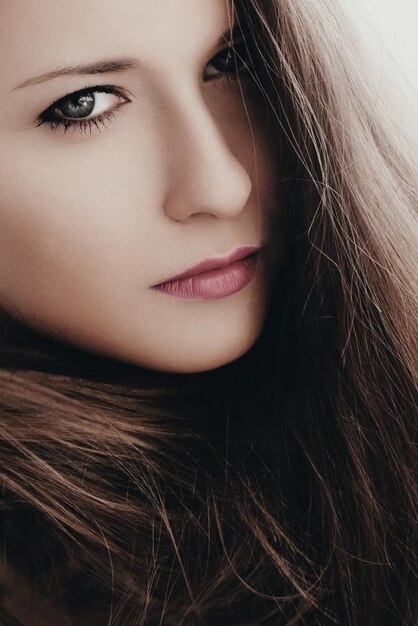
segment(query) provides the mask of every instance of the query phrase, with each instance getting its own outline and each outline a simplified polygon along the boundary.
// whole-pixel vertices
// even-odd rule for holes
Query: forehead
[[[27,70],[32,74],[44,72],[54,66],[82,63],[99,58],[128,56],[139,57],[145,64],[164,63],[176,55],[186,51],[201,50],[214,44],[214,40],[229,27],[232,21],[231,0],[0,0],[0,70],[3,81],[9,79],[14,83],[27,78]]]

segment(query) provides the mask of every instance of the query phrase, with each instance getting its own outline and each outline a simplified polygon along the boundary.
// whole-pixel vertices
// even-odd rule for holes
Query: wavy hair
[[[122,625],[137,626],[312,626],[345,625],[413,626],[418,618],[416,556],[416,473],[417,285],[417,154],[399,127],[392,126],[364,77],[354,38],[334,0],[235,0],[234,7],[252,58],[253,78],[264,97],[276,130],[288,227],[287,253],[263,331],[255,345],[243,357],[221,368],[199,374],[169,374],[144,370],[82,352],[35,333],[14,320],[4,322],[0,354],[0,475],[3,488],[0,503],[0,626]]]

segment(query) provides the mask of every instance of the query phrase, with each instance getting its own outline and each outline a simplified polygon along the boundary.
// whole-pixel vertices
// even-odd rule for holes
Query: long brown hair
[[[349,626],[413,626],[417,620],[415,403],[417,364],[416,299],[417,179],[416,155],[404,136],[386,123],[363,79],[349,33],[333,1],[321,0],[239,0],[234,6],[253,59],[253,74],[275,120],[288,227],[286,258],[262,334],[248,353],[228,366],[200,374],[168,374],[148,371],[87,354],[30,331],[14,320],[4,324],[0,369],[1,528],[1,625],[165,625],[282,626],[342,624]]]

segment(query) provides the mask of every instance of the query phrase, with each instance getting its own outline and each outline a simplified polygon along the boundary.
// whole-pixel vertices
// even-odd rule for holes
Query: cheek
[[[0,234],[0,297],[17,306],[27,308],[48,298],[50,305],[58,303],[57,293],[74,296],[80,300],[89,292],[95,293],[126,276],[135,254],[139,257],[143,248],[141,239],[147,237],[151,228],[149,212],[141,210],[141,205],[151,206],[155,201],[156,188],[152,183],[148,186],[137,176],[135,181],[126,162],[119,163],[116,173],[110,154],[104,153],[98,142],[95,150],[81,146],[65,151],[56,146],[40,158],[38,151],[14,147],[8,153],[8,160],[0,159],[0,214],[2,227]],[[137,269],[145,266],[138,257]]]

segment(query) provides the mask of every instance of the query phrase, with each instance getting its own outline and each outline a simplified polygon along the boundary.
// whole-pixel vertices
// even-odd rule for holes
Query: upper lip
[[[158,285],[189,277],[205,272],[218,269],[229,265],[244,258],[260,251],[261,246],[249,245],[251,246],[240,246],[230,253],[224,255],[206,259],[181,273],[178,274],[158,283]]]

